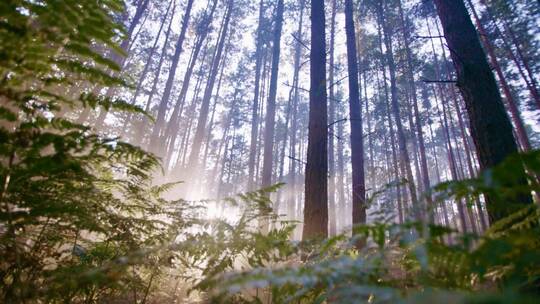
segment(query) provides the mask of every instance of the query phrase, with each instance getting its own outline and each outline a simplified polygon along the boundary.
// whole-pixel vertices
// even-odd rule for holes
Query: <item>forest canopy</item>
[[[0,11],[0,303],[535,303],[540,295],[540,86],[540,1],[533,0],[87,0],[1,0]]]

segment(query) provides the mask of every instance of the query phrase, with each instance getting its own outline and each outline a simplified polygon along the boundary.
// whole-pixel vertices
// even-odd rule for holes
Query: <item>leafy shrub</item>
[[[235,303],[239,302],[260,303],[265,299],[271,299],[272,303],[428,303],[432,302],[471,303],[532,303],[539,290],[540,248],[539,229],[540,211],[536,205],[530,205],[495,223],[483,235],[461,234],[445,227],[416,222],[402,224],[378,223],[358,226],[353,229],[353,238],[343,234],[320,243],[316,248],[318,254],[304,262],[299,262],[292,266],[271,269],[264,267],[239,273],[226,274],[214,294],[216,302]],[[540,167],[540,152],[536,151],[511,158],[499,166],[474,179],[444,183],[435,187],[434,191],[439,199],[448,197],[465,198],[471,201],[489,192],[510,199],[539,189],[534,175]],[[528,168],[531,181],[527,189],[505,186],[511,184],[512,170],[524,165]],[[360,251],[355,246],[360,238],[368,241]],[[264,290],[262,298],[248,291],[259,289]],[[450,234],[454,234],[455,241],[451,243],[442,241]]]
[[[62,115],[66,108],[97,107],[113,108],[143,113],[121,101],[99,94],[101,88],[129,85],[125,79],[113,75],[120,69],[108,54],[123,52],[116,44],[122,39],[123,29],[114,20],[124,7],[121,0],[57,1],[6,0],[0,3],[0,155],[0,256],[0,294],[4,302],[13,303],[39,299],[51,301],[82,299],[89,301],[117,294],[119,290],[139,288],[146,269],[154,267],[150,263],[140,264],[140,270],[126,272],[127,265],[117,258],[170,240],[172,223],[177,227],[185,226],[183,207],[161,199],[160,194],[164,189],[151,186],[151,177],[160,164],[155,157],[119,140],[97,136],[90,128],[71,121]],[[87,89],[92,87],[98,88],[91,92]]]

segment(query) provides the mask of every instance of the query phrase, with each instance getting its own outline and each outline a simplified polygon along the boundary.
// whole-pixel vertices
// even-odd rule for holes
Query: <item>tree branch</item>
[[[435,36],[422,36],[416,35],[418,36],[414,36],[414,38],[421,39],[436,39],[443,38],[445,37],[441,35]]]
[[[423,79],[422,82],[427,83],[457,83],[457,81],[455,80],[433,80]]]
[[[295,161],[299,162],[303,164],[307,164],[306,162],[299,159],[293,157],[289,155],[288,158]]]

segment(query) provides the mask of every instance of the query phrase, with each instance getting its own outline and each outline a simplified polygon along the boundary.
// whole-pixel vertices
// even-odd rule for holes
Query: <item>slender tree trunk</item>
[[[416,137],[418,141],[418,147],[419,151],[422,182],[424,191],[428,191],[431,188],[426,154],[424,135],[422,129],[423,125],[418,104],[416,83],[414,77],[413,59],[410,45],[411,37],[407,23],[408,19],[405,17],[402,6],[402,0],[398,0],[398,6],[402,28],[404,35],[405,48],[407,61],[407,76],[410,88],[416,128]],[[426,198],[428,205],[428,209],[432,208],[433,202],[431,195],[427,194]]]
[[[372,188],[374,184],[375,172],[375,156],[374,139],[375,133],[374,135],[375,130],[372,130],[372,116],[370,111],[369,102],[367,91],[367,75],[366,68],[362,69],[363,81],[364,98],[365,102],[366,116],[367,128],[368,138],[369,160],[369,165],[367,181],[370,181],[370,185]]]
[[[472,153],[470,145],[469,137],[465,129],[465,123],[463,122],[462,111],[460,104],[457,99],[456,93],[452,89],[452,97],[455,103],[456,111],[457,116],[461,134],[463,139],[465,154],[469,176],[471,179],[477,175],[476,168],[473,164],[473,160]],[[475,198],[475,203],[478,213],[482,230],[485,231],[488,226],[485,215],[485,211],[479,198]]]
[[[251,126],[250,147],[250,151],[248,163],[248,190],[253,190],[254,186],[255,165],[257,146],[257,141],[259,118],[258,114],[260,89],[261,71],[261,67],[263,63],[263,57],[262,50],[264,42],[262,35],[262,26],[264,15],[264,6],[263,0],[261,0],[259,6],[259,13],[257,33],[255,60],[255,72],[254,95],[252,109]]]
[[[128,50],[132,36],[144,13],[147,9],[150,2],[150,0],[141,0],[138,5],[134,15],[127,30],[125,38],[120,45],[120,47],[124,52]],[[124,62],[126,58],[121,54],[117,54],[119,53],[113,51],[112,60],[116,62],[121,66]]]
[[[162,132],[165,122],[165,117],[172,91],[180,56],[183,51],[183,45],[188,27],[194,0],[188,0],[183,20],[180,34],[175,47],[175,52],[173,56],[171,65],[165,87],[158,110],[156,121],[151,135],[149,149],[153,152],[162,157],[163,151],[162,150],[163,146],[161,140]]]
[[[500,163],[507,157],[518,151],[512,132],[512,127],[503,105],[494,77],[481,46],[476,32],[462,0],[435,0],[438,12],[449,48],[453,50],[451,54],[455,65],[458,77],[458,85],[463,95],[471,123],[471,132],[477,148],[481,167],[483,170],[495,166]],[[491,222],[505,217],[521,206],[532,203],[530,195],[524,195],[514,202],[499,202],[488,196],[488,211]],[[524,168],[519,169],[522,175],[521,184],[527,183]]]
[[[345,219],[349,216],[345,212],[346,197],[345,196],[345,173],[344,140],[344,123],[339,123],[337,127],[337,133],[338,137],[337,148],[336,185],[337,197],[338,199],[336,204],[339,210],[338,214],[340,215],[339,220],[342,230],[345,226]],[[338,108],[337,112],[341,114],[341,110],[340,103],[337,103]]]
[[[480,20],[476,10],[471,0],[467,0],[473,14],[474,19],[478,29],[482,43],[489,57],[491,65],[494,69],[496,73],[502,88],[502,90],[506,99],[507,106],[512,118],[517,136],[522,148],[522,150],[527,151],[531,150],[531,146],[528,137],[527,133],[516,102],[511,92],[510,87],[505,77],[495,53],[494,47],[489,40],[485,29]]]
[[[161,34],[166,23],[167,18],[169,14],[171,7],[175,1],[171,1],[167,9],[166,13],[163,17],[162,21],[161,21],[159,29],[149,53],[148,58],[141,74],[139,77],[136,87],[136,89],[131,100],[131,104],[135,105],[138,97],[142,88],[142,84],[147,77],[148,72],[153,62],[154,55],[157,49],[157,48]],[[133,113],[129,113],[124,125],[121,135],[122,138],[125,135],[128,128],[128,124],[131,122],[132,114]],[[176,5],[174,5],[171,18],[173,18]]]
[[[197,80],[194,91],[191,103],[188,109],[188,113],[196,113],[197,105],[204,81],[206,73],[207,65],[204,64],[206,60],[205,59],[208,55],[209,51],[207,42],[207,46],[204,51],[203,59],[199,68]],[[177,163],[176,169],[183,169],[186,165],[186,159],[188,156],[188,150],[191,133],[193,124],[195,119],[194,115],[189,115],[186,117],[187,121],[185,130],[180,146],[183,152],[182,154],[181,161]]]
[[[169,139],[168,144],[168,150],[167,155],[171,155],[175,145],[180,130],[179,121],[182,115],[183,109],[186,99],[187,93],[194,69],[201,49],[210,31],[210,27],[218,1],[214,0],[212,6],[209,12],[207,12],[199,23],[198,28],[198,38],[195,44],[191,58],[191,61],[184,76],[180,93],[176,104],[172,114],[171,119],[165,132],[165,138]]]
[[[435,165],[436,181],[438,183],[442,182],[441,173],[440,173],[438,157],[437,158],[437,153],[435,145],[432,144],[433,147],[433,151],[432,154],[434,158]],[[450,227],[450,221],[448,215],[449,215],[446,204],[445,202],[442,202],[442,212],[443,216],[444,224],[446,227]],[[431,141],[433,144],[435,141],[435,139],[433,130],[432,123],[428,123],[430,133]],[[426,91],[427,90],[423,90],[423,97],[427,105],[427,103],[429,103],[428,95]],[[448,238],[448,241],[450,241],[450,238]]]
[[[302,46],[299,40],[295,45],[294,65],[293,84],[292,91],[293,93],[291,115],[290,143],[289,154],[288,190],[287,201],[288,211],[287,213],[290,220],[296,219],[296,197],[297,169],[296,160],[297,156],[296,154],[298,119],[298,115],[299,91],[298,87],[299,83],[300,61],[302,54]],[[300,0],[300,16],[298,24],[297,32],[296,32],[298,39],[302,39],[302,29],[305,4],[304,0]]]
[[[394,182],[398,183],[396,189],[397,200],[399,220],[400,224],[405,222],[407,205],[406,200],[402,195],[402,188],[400,178],[401,175],[400,170],[400,166],[403,172],[403,166],[398,158],[397,154],[396,141],[395,137],[396,137],[392,122],[393,122],[391,115],[390,103],[388,94],[386,92],[386,99],[385,97],[388,128],[390,135],[390,145],[392,157],[392,161],[394,176]],[[386,79],[384,80],[385,91],[387,91],[387,84]]]
[[[145,26],[146,22],[147,21],[150,14],[148,13],[146,13],[144,18],[140,24],[141,24],[137,30],[137,32],[133,35],[132,36],[126,49],[127,54],[131,53],[131,51],[135,42],[136,42],[140,35],[142,31]],[[171,3],[168,5],[171,5],[172,4],[172,0]],[[129,58],[127,59],[131,59],[133,58]]]
[[[501,40],[503,43],[504,48],[508,55],[514,63],[520,75],[524,81],[534,101],[537,108],[540,108],[540,94],[536,85],[533,84],[527,75],[525,70],[523,66],[522,68],[522,63],[516,56],[505,36],[501,30],[494,15],[491,10],[490,6],[483,0],[479,1],[485,6],[487,15],[494,27],[495,33]]]
[[[269,55],[270,53],[268,49],[265,49],[264,60],[264,64],[262,76],[262,82],[259,101],[259,110],[258,108],[259,117],[264,117],[266,109],[265,108],[265,101],[267,97],[266,91],[267,93],[268,81],[270,72],[270,64]],[[259,184],[260,180],[261,163],[262,149],[262,142],[264,127],[264,120],[259,118],[258,121],[257,132],[258,130],[256,141],[257,145],[256,154],[255,168],[254,177],[254,184]]]
[[[349,89],[349,104],[351,135],[351,153],[352,175],[352,225],[365,224],[366,222],[365,186],[364,165],[364,152],[362,122],[362,115],[360,99],[359,79],[357,54],[355,32],[355,27],[353,15],[353,0],[345,0],[346,29],[347,43],[347,53]]]
[[[206,139],[204,147],[203,158],[202,165],[206,164],[208,151],[211,141],[215,114],[220,96],[221,89],[222,85],[226,66],[227,68],[228,57],[224,55],[223,61],[220,68],[220,74],[216,91],[214,98],[214,102],[212,106],[212,112],[211,110],[210,120],[208,124],[208,128],[207,133],[205,137]],[[231,36],[230,34],[224,52],[226,54],[228,54],[228,50],[230,50],[231,46]],[[233,96],[233,101],[235,100],[239,90],[235,89]],[[200,168],[205,172],[204,171],[204,167]]]
[[[236,109],[236,105],[238,101],[237,94],[239,93],[236,89],[232,102],[230,106],[229,111],[226,117],[223,129],[223,135],[217,150],[216,161],[212,174],[213,177],[218,175],[218,171],[220,162],[221,154],[226,143],[228,138],[230,129],[233,122]],[[224,150],[226,151],[226,146]]]
[[[269,95],[267,102],[267,107],[265,120],[264,143],[262,179],[261,187],[265,188],[271,186],[272,182],[272,166],[274,142],[276,107],[276,100],[280,59],[281,39],[282,27],[283,21],[284,5],[283,0],[279,0],[277,6],[275,20],[275,24],[273,40],[272,62]]]
[[[233,8],[234,0],[229,0],[227,10],[223,27],[219,42],[218,41],[217,51],[214,58],[210,74],[205,91],[199,115],[199,118],[196,129],[188,163],[189,169],[196,169],[199,162],[200,151],[203,139],[205,133],[208,116],[210,101],[220,64],[229,26]]]
[[[222,188],[223,188],[223,178],[225,174],[226,166],[228,159],[227,157],[229,149],[229,142],[233,141],[232,142],[231,149],[231,153],[234,146],[234,141],[232,140],[234,137],[234,131],[232,136],[226,137],[225,144],[225,151],[223,157],[221,161],[221,169],[218,180],[217,192],[216,197],[220,198],[224,196]]]
[[[169,164],[173,153],[175,148],[176,142],[180,128],[179,121],[182,115],[183,110],[185,106],[187,94],[187,88],[189,87],[190,79],[186,79],[188,73],[190,77],[197,63],[198,51],[199,53],[198,47],[200,36],[197,36],[194,48],[192,50],[188,63],[188,67],[182,83],[182,87],[169,122],[167,123],[167,127],[164,134],[163,139],[165,147],[164,148],[166,159],[162,162],[165,164]],[[182,94],[182,90],[186,89],[186,92]]]
[[[529,78],[529,81],[535,93],[534,94],[537,98],[539,94],[538,91],[538,87],[534,72],[531,69],[529,61],[523,53],[523,51],[517,38],[508,21],[502,18],[502,22],[505,32],[507,32],[516,50],[517,55],[521,62]],[[480,1],[487,7],[485,0]]]
[[[145,106],[145,111],[148,112],[150,111],[152,101],[155,94],[157,90],[157,86],[159,82],[159,78],[165,59],[169,40],[172,28],[173,18],[174,20],[174,13],[177,5],[173,6],[173,11],[171,15],[171,19],[165,36],[165,40],[161,52],[160,57],[150,92],[147,99]],[[140,145],[142,144],[145,131],[148,120],[145,116],[136,129],[135,133],[134,144],[136,145]]]
[[[394,129],[393,127],[391,114],[388,88],[386,70],[384,58],[381,58],[379,61],[382,72],[383,79],[383,83],[381,86],[380,81],[379,75],[377,72],[376,75],[379,92],[382,91],[384,92],[384,99],[386,111],[387,120],[388,124],[388,129],[390,136],[391,141],[390,145],[385,144],[386,147],[390,146],[392,154],[392,162],[393,166],[394,180],[397,184],[396,189],[396,196],[398,211],[398,217],[399,223],[404,223],[405,219],[404,208],[404,203],[402,199],[401,192],[401,187],[399,179],[401,175],[399,169],[400,165],[397,156],[395,142],[396,144]],[[380,53],[383,54],[381,25],[378,22],[378,45]]]
[[[285,110],[285,121],[280,141],[282,142],[280,149],[279,159],[278,161],[279,165],[278,182],[286,182],[290,179],[285,177],[285,156],[287,148],[287,145],[291,146],[288,142],[289,128],[290,123],[292,114],[292,109],[294,101],[293,102],[295,88],[293,86],[289,91],[287,104]],[[285,203],[287,202],[287,194],[289,189],[285,188],[277,193],[276,203],[281,203],[281,198],[282,194],[285,194]],[[286,203],[286,207],[288,211]]]
[[[126,36],[120,45],[120,49],[122,50],[123,54],[118,52],[114,50],[111,53],[111,60],[118,64],[118,65],[122,71],[125,68],[127,59],[129,55],[129,51],[130,43],[133,39],[133,34],[135,29],[140,22],[143,15],[149,6],[150,0],[143,0],[138,3],[135,13],[133,17],[127,30]],[[102,108],[98,116],[94,125],[96,129],[101,129],[106,119],[109,110]],[[115,95],[117,87],[109,87],[107,90],[105,95],[109,97]],[[113,73],[118,75],[118,72]]]
[[[399,107],[397,86],[396,79],[396,69],[393,56],[391,35],[385,17],[382,0],[379,0],[378,5],[378,14],[382,27],[384,35],[384,40],[386,48],[386,60],[389,68],[390,76],[391,100],[392,112],[396,122],[399,152],[401,163],[404,168],[407,179],[407,183],[413,207],[413,216],[419,220],[422,218],[422,213],[417,203],[416,189],[410,163],[410,159],[408,154],[405,135],[401,119],[401,115]]]
[[[489,18],[494,26],[495,31],[496,35],[500,38],[503,44],[505,50],[508,55],[514,63],[521,77],[525,83],[529,92],[535,103],[537,109],[540,109],[540,94],[537,87],[532,83],[526,73],[522,64],[514,52],[507,39],[501,30],[497,22],[490,9],[485,2],[482,1],[483,5],[486,6],[486,11]]]
[[[330,49],[328,78],[329,82],[329,97],[328,101],[329,107],[329,117],[330,127],[328,128],[329,136],[328,143],[329,141],[328,152],[328,168],[329,172],[328,183],[328,189],[329,235],[332,236],[336,235],[337,230],[336,225],[336,213],[335,190],[336,186],[335,181],[335,156],[334,141],[335,135],[334,131],[335,111],[335,87],[334,83],[335,67],[335,28],[337,9],[337,5],[336,0],[332,0],[332,9],[330,25]]]
[[[326,68],[325,7],[324,0],[311,0],[311,38],[310,61],[310,95],[308,145],[305,184],[305,199],[304,216],[303,239],[308,239],[316,237],[328,237],[328,190],[327,186],[328,164],[328,128],[326,74]]]
[[[200,162],[204,165],[201,167],[202,172],[206,171],[204,166],[207,162],[208,155],[212,141],[212,131],[214,127],[214,121],[217,108],[218,101],[220,89],[220,85],[218,84],[218,89],[217,87],[216,94],[213,104],[212,103],[211,110],[210,119],[207,130],[207,133],[205,137],[204,150],[202,158],[202,162]],[[219,84],[222,81],[218,81]]]

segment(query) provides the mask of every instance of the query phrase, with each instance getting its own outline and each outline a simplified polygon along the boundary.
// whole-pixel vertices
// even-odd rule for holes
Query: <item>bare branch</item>
[[[436,39],[443,38],[445,37],[440,35],[438,36],[420,36],[416,35],[418,36],[414,36],[414,38],[421,39]]]
[[[422,82],[427,83],[450,83],[454,84],[458,82],[455,80],[433,80],[423,79]]]
[[[308,50],[310,50],[310,48],[293,33],[290,35],[300,44]]]
[[[293,157],[289,155],[288,158],[295,161],[299,162],[303,164],[307,164],[306,162],[299,159]]]

